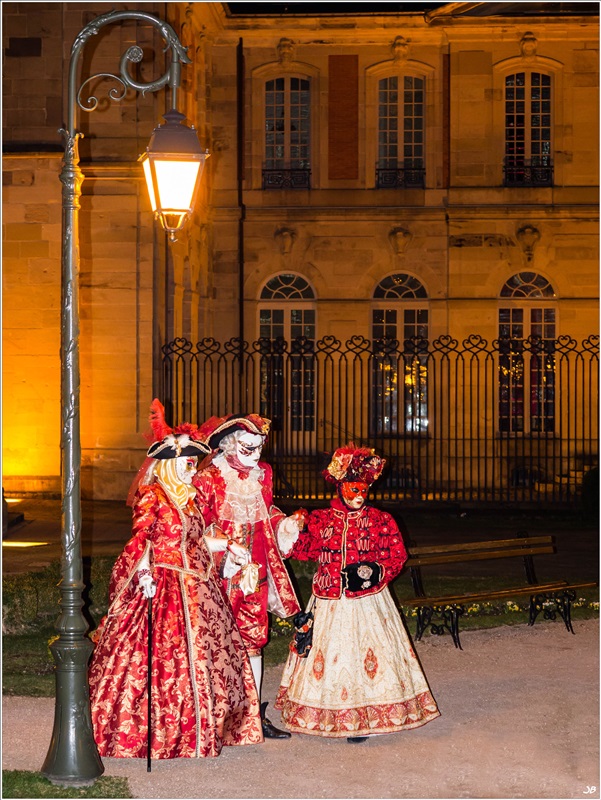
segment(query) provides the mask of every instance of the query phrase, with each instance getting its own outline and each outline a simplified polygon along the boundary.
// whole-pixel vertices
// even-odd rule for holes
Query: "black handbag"
[[[313,611],[309,610],[297,613],[294,617],[293,622],[295,630],[292,646],[292,650],[301,658],[306,658],[312,647],[314,616]],[[313,608],[315,600],[314,596],[309,608]]]

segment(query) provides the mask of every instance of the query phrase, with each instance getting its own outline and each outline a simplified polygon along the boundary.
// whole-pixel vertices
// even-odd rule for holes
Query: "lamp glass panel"
[[[157,206],[152,178],[150,163],[149,159],[146,157],[143,162],[143,166],[150,199],[152,211],[156,211]]]
[[[155,168],[161,209],[175,209],[188,210],[191,205],[200,165],[200,161],[168,161],[154,160]]]

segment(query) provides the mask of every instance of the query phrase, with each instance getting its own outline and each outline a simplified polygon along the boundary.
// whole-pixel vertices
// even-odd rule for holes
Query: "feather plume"
[[[190,439],[197,441],[201,440],[199,429],[196,424],[186,422],[176,426],[173,430],[174,433],[179,435],[186,434],[188,435]]]
[[[161,402],[156,397],[152,402],[150,408],[150,414],[149,418],[152,430],[154,441],[162,441],[165,437],[173,432],[172,428],[167,425],[164,414],[165,410]]]

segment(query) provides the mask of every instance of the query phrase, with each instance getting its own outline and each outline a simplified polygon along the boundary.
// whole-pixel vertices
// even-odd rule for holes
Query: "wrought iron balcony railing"
[[[540,157],[529,159],[519,159],[513,157],[505,159],[503,170],[504,174],[504,186],[553,186],[553,167],[551,159],[546,157]]]
[[[263,189],[311,189],[310,180],[311,170],[307,167],[299,167],[297,168],[263,168],[262,172],[263,184]]]
[[[395,188],[425,188],[425,168],[417,166],[411,166],[400,164],[394,166],[376,166],[376,189]]]

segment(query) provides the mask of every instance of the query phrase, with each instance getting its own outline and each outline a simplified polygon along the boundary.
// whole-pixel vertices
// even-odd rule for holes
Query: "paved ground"
[[[125,776],[136,798],[568,798],[599,797],[599,635],[597,620],[575,622],[576,635],[568,634],[561,622],[463,633],[463,651],[456,650],[447,639],[429,638],[416,647],[442,715],[420,729],[373,738],[360,745],[299,735],[286,742],[270,741],[258,746],[225,749],[218,759],[160,761],[148,775],[145,760],[104,759],[106,775]],[[5,698],[3,702],[3,768],[39,770],[49,746],[53,720],[53,699]],[[263,697],[273,703],[282,667],[267,669]]]

